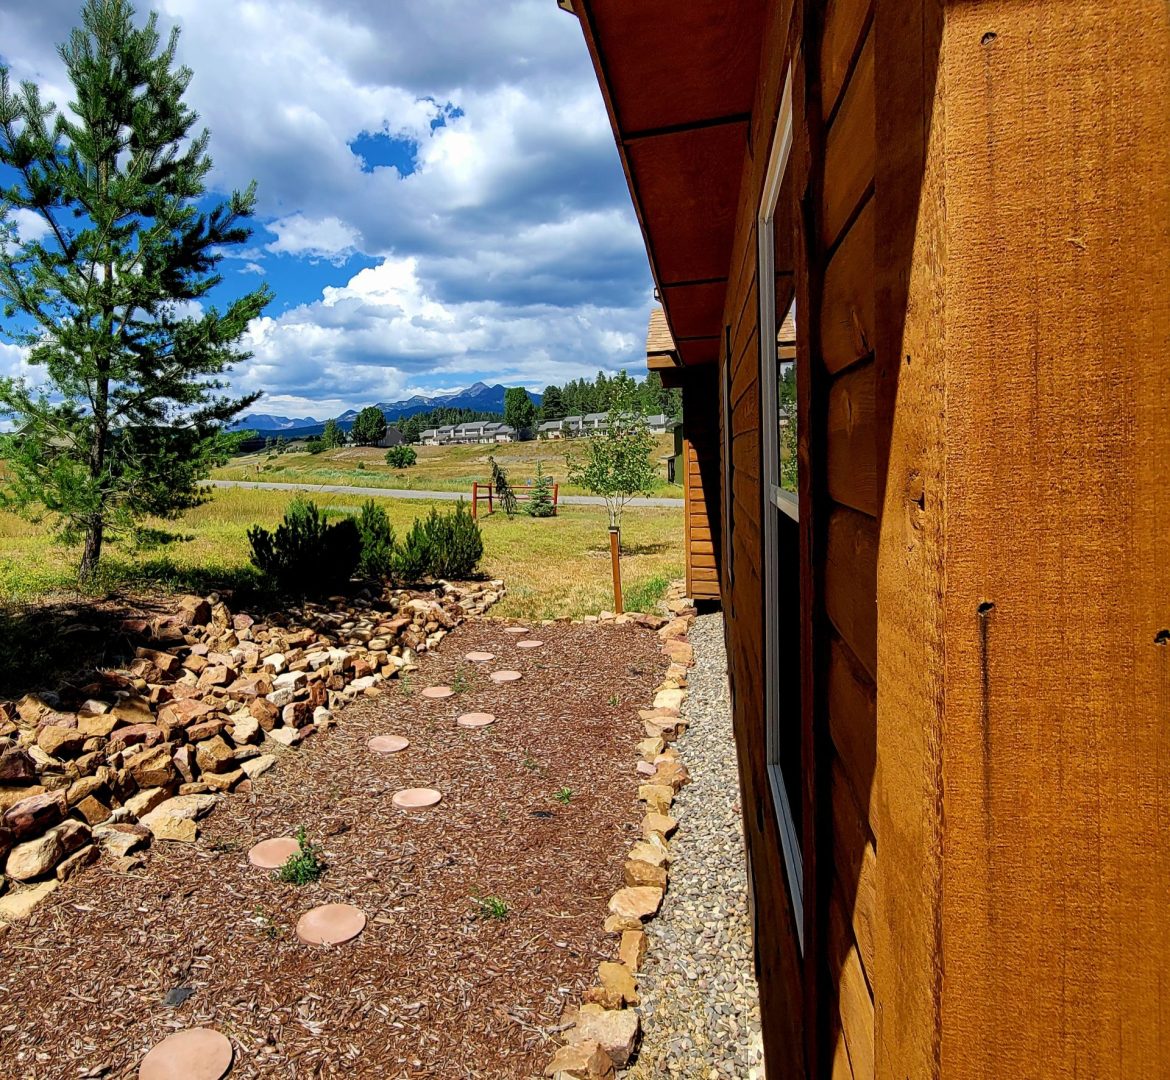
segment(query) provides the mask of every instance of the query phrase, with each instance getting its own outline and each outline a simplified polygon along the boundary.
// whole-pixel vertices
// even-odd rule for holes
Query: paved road
[[[388,497],[408,499],[456,501],[460,498],[469,498],[469,493],[381,488],[340,485],[319,485],[250,481],[210,480],[212,486],[285,491],[310,491],[325,494],[338,494],[374,497]],[[683,498],[634,498],[626,505],[636,507],[682,508],[685,504]],[[568,505],[604,506],[604,500],[596,496],[560,495],[558,502]]]

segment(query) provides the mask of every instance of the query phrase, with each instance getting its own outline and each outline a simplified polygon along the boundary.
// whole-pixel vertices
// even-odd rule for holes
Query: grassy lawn
[[[531,619],[591,613],[613,606],[604,508],[563,506],[556,518],[534,519],[521,515],[510,521],[501,512],[481,519],[485,544],[484,573],[506,580],[509,596],[493,613]],[[272,527],[281,517],[293,493],[242,489],[217,489],[211,501],[186,513],[180,520],[155,524],[184,539],[155,549],[134,551],[121,546],[108,548],[103,585],[107,588],[148,585],[203,591],[236,580],[249,564],[246,528],[256,523]],[[77,553],[54,546],[43,528],[0,512],[0,604],[33,601],[48,594],[74,588]],[[626,554],[623,560],[624,583],[633,600],[644,601],[683,573],[681,510],[637,508],[627,511],[623,531]],[[399,536],[434,504],[448,510],[453,505],[380,498]],[[335,494],[317,499],[318,505],[330,513],[357,512],[359,500]]]
[[[582,489],[567,483],[567,457],[580,442],[574,440],[538,441],[489,445],[428,447],[417,445],[418,463],[406,470],[394,470],[385,463],[385,449],[349,447],[316,455],[289,452],[281,455],[254,454],[241,456],[214,473],[217,478],[323,485],[327,484],[419,490],[471,492],[472,481],[484,483],[490,479],[489,456],[494,456],[515,487],[534,478],[538,461],[560,486],[561,494],[588,494]],[[656,438],[655,459],[659,464],[660,483],[654,495],[682,497],[681,485],[666,483],[665,464],[659,460],[673,453],[673,435]]]

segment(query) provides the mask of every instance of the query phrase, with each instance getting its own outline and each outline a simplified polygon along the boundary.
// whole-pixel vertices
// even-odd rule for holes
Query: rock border
[[[637,745],[638,799],[646,805],[639,839],[630,847],[623,869],[624,886],[610,898],[604,930],[618,939],[615,959],[599,963],[597,984],[584,992],[581,1006],[565,1012],[561,1044],[543,1072],[554,1080],[609,1080],[635,1060],[641,1031],[637,977],[647,953],[646,922],[657,915],[669,884],[670,840],[679,823],[668,813],[679,790],[689,782],[689,775],[677,749],[671,745],[688,726],[679,714],[687,693],[687,672],[694,662],[694,652],[685,638],[697,614],[692,602],[680,594],[666,604],[673,618],[635,613],[617,616],[605,612],[573,622],[636,623],[657,631],[669,666],[650,706],[639,710],[645,736]]]

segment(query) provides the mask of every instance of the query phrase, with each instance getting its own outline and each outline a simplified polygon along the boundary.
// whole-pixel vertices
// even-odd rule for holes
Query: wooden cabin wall
[[[682,385],[684,422],[682,463],[685,511],[685,547],[687,595],[696,600],[717,602],[720,598],[721,529],[718,524],[720,520],[720,464],[718,372],[708,365],[688,372]]]

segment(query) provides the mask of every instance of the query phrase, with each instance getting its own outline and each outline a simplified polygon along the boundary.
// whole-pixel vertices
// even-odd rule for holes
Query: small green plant
[[[308,841],[304,826],[299,826],[296,835],[299,850],[276,872],[276,877],[280,882],[302,885],[311,883],[319,879],[325,871],[325,866],[320,857],[320,847]]]
[[[404,443],[389,448],[385,456],[386,463],[394,469],[405,469],[417,463],[417,452],[410,446]]]
[[[627,611],[650,613],[657,609],[670,584],[670,580],[668,576],[659,575],[625,589],[624,606]]]
[[[450,686],[455,693],[462,693],[470,688],[470,683],[462,667],[457,669]]]
[[[393,571],[396,578],[405,582],[419,581],[429,572],[431,563],[431,543],[425,523],[421,519],[416,519],[393,555]]]
[[[213,843],[210,848],[211,851],[217,853],[231,853],[239,850],[240,846],[239,842],[231,840],[221,840]]]
[[[296,498],[288,505],[283,522],[272,532],[259,526],[248,529],[247,536],[251,547],[253,564],[282,592],[305,594],[330,593],[349,580],[361,556],[361,538],[356,523],[349,516],[330,525],[312,501]]]
[[[539,763],[530,756],[526,756],[523,761],[524,768],[530,771],[535,772],[539,771],[540,767]]]
[[[425,527],[430,547],[430,573],[436,578],[465,579],[474,573],[483,554],[483,540],[478,523],[472,516],[468,505],[461,498],[452,511],[442,514],[433,508],[427,519]]]
[[[485,896],[473,895],[471,899],[477,910],[477,914],[482,918],[494,920],[505,920],[509,914],[509,907],[503,899],[497,896]]]
[[[616,693],[612,693],[608,699],[608,704],[612,707],[618,707],[621,703],[621,697]]]
[[[405,675],[399,678],[400,689],[403,695],[408,697],[413,696],[414,692],[412,679],[410,675]]]
[[[563,805],[569,805],[573,796],[573,792],[571,788],[567,787],[563,787],[553,794],[554,799]]]
[[[509,482],[505,471],[499,465],[493,456],[489,456],[489,462],[491,470],[491,479],[495,495],[500,502],[507,516],[511,518],[516,514],[518,503],[514,492]]]

